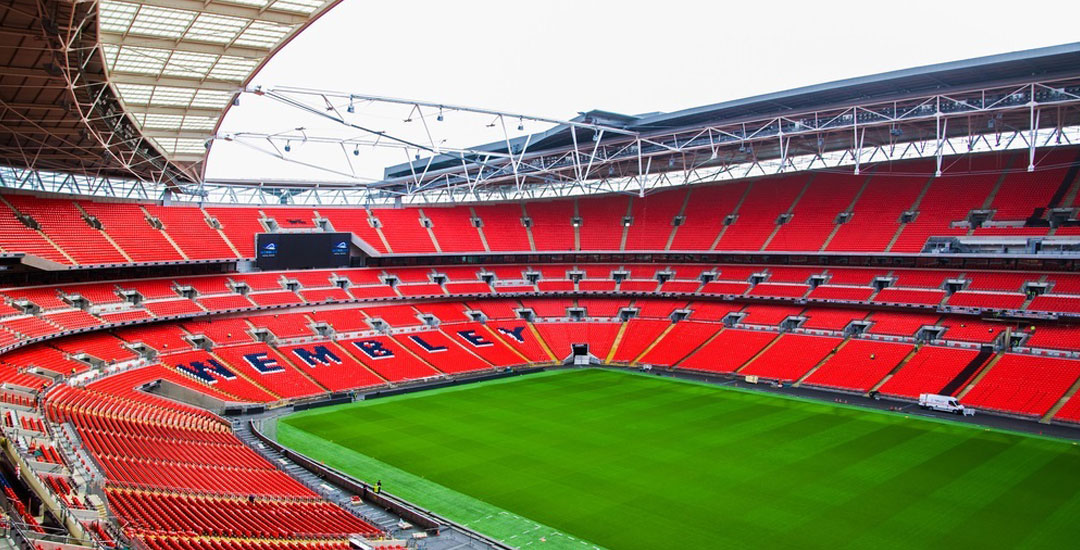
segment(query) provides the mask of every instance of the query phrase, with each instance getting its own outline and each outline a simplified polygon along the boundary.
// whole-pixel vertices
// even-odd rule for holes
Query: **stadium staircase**
[[[817,174],[811,174],[788,208],[781,214],[788,217],[792,217],[800,202],[812,187],[813,183],[816,178]],[[782,223],[775,223],[774,227],[759,249],[760,251],[764,251],[768,249],[770,244],[782,230],[786,224]],[[789,220],[787,223],[791,223]]]
[[[1008,171],[1016,161],[1016,157],[1010,157],[1005,168],[996,180],[990,192],[980,206],[980,210],[990,210],[1004,183],[1008,175]],[[973,226],[967,230],[966,236],[975,236],[977,228]]]
[[[972,386],[978,379],[974,379],[980,368],[995,354],[992,348],[984,347],[965,367],[960,373],[941,389],[940,394],[945,395],[953,395],[959,390],[965,387],[965,382],[972,381]],[[986,372],[991,367],[987,364]]]
[[[1077,206],[1076,198],[1080,192],[1080,167],[1071,168],[1074,173],[1072,182],[1060,206],[1069,207]]]
[[[736,222],[740,212],[740,210],[750,195],[753,187],[753,182],[752,182],[746,186],[746,187],[731,211],[730,215],[736,217]],[[718,250],[718,246],[728,231],[734,224],[723,225],[718,233],[709,248],[709,250]]]
[[[98,219],[98,226],[93,228],[97,230],[104,239],[121,254],[127,263],[134,263],[133,259],[112,237]],[[84,209],[82,205],[77,202],[72,203],[83,219],[89,224],[95,217]]]
[[[750,366],[763,355],[778,343],[779,343],[783,334],[778,334],[773,339],[734,371],[735,375],[739,373]]]
[[[803,383],[803,382],[834,357],[846,346],[852,341],[850,338],[845,338],[839,345],[834,348],[817,363],[813,366],[803,375],[796,380],[792,385],[794,387],[800,387]]]
[[[628,323],[621,323],[618,331],[611,347],[603,362],[605,364],[610,364],[615,356],[620,345],[627,331]]]
[[[42,256],[48,259],[55,254],[59,254],[63,259],[72,264],[76,263],[75,259],[73,258],[42,230],[40,224],[37,224],[35,219],[33,222],[37,227],[33,227],[26,225],[26,221],[30,221],[33,219],[28,215],[21,212],[5,197],[0,194],[0,200],[19,220],[24,226],[23,230],[33,232],[48,245],[47,254]],[[28,252],[36,251],[35,249],[27,246]]]
[[[866,393],[869,395],[877,391],[884,385],[898,372],[920,351],[921,347],[916,344],[911,350],[888,374],[870,388],[870,390]]]
[[[533,323],[526,323],[527,328],[550,359],[553,362],[558,362],[562,360],[562,358],[556,356],[549,344],[545,341]]]
[[[1075,198],[1080,187],[1080,163],[1069,168],[1061,182],[1049,200],[1046,207],[1037,209],[1032,215],[1032,219],[1043,219],[1047,212],[1054,208],[1062,206],[1072,205]],[[1080,153],[1078,153],[1074,160],[1080,161]]]
[[[159,218],[152,215],[144,206],[140,205],[139,207],[143,214],[145,220],[158,230],[162,236],[184,260],[190,260],[191,258],[187,254],[177,243],[168,232]]]
[[[1061,409],[1065,407],[1068,402],[1080,391],[1080,378],[1077,379],[1061,398],[1052,406],[1040,420],[1040,423],[1049,424]]]
[[[677,324],[673,323],[667,327],[640,353],[630,361],[630,365],[635,365],[644,357],[661,343],[665,337],[675,329],[676,325]]]
[[[961,381],[959,386],[951,392],[948,393],[943,390],[950,388],[955,380],[961,378],[960,374],[942,390],[941,394],[946,395],[954,395],[959,399],[963,399],[986,375],[990,373],[994,366],[1005,357],[1005,352],[998,352],[980,369],[981,363],[977,363],[978,356],[974,359],[965,367],[965,371],[973,368],[977,373]],[[984,354],[985,350],[980,352],[980,356]],[[958,388],[960,393],[954,393]]]
[[[443,253],[443,250],[433,228],[434,227],[424,226],[425,231],[427,234],[436,253]],[[418,208],[417,212],[421,219],[431,219],[426,216],[423,208]]]
[[[679,229],[681,225],[676,225],[673,223],[664,248],[665,251],[670,251],[675,240]],[[684,220],[687,206],[689,204],[691,193],[687,192],[683,198],[679,209],[675,217]]]
[[[385,250],[389,253],[393,253],[394,252],[385,234],[382,229],[382,225],[378,225],[373,227],[375,233]],[[370,210],[367,215],[371,216]]]
[[[474,207],[470,206],[469,211],[471,219],[475,219],[480,221],[476,228],[484,250],[486,252],[491,252],[491,249],[484,228],[483,222],[477,213]]]
[[[708,346],[725,332],[726,327],[722,327],[709,337],[703,340],[690,350],[690,352],[669,367],[672,369],[681,365],[688,359],[695,356],[700,351]]]
[[[248,257],[241,253],[228,237],[224,230],[222,225],[218,219],[210,215],[205,208],[200,208],[201,211],[207,224],[216,231],[221,240],[225,243],[231,252],[238,258]]]
[[[913,203],[906,211],[911,211],[918,212],[919,206],[930,190],[931,187],[935,180],[932,176],[924,185]],[[909,223],[900,223],[895,233],[884,249],[887,252],[892,251],[893,246],[897,243]]]
[[[846,215],[850,218],[854,216],[854,210],[859,201],[869,186],[872,178],[872,173],[864,178],[862,184],[846,208],[837,215]],[[818,250],[820,252],[825,252],[844,224],[836,223]]]

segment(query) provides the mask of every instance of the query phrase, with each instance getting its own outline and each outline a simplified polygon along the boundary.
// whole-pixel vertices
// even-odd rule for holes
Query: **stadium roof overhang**
[[[386,168],[383,187],[397,192],[420,190],[453,194],[453,188],[465,187],[473,194],[481,185],[499,189],[496,194],[555,196],[541,191],[530,193],[523,188],[557,185],[568,188],[591,183],[603,191],[643,191],[674,175],[667,185],[712,180],[731,169],[753,176],[839,164],[853,165],[857,174],[860,164],[905,158],[948,155],[1008,148],[1077,144],[1080,121],[1080,43],[1076,43],[921,67],[816,85],[673,112],[630,116],[597,111],[584,112],[574,120],[616,126],[627,133],[599,135],[579,127],[561,126],[542,133],[476,147],[477,154],[463,162],[460,155],[438,155]],[[490,168],[500,155],[507,159],[499,171]],[[476,170],[482,160],[487,172]]]
[[[361,147],[392,142],[414,160],[386,168],[381,181],[270,180],[258,179],[204,181],[192,200],[259,203],[274,202],[317,204],[422,204],[551,198],[614,192],[644,194],[667,187],[819,169],[859,170],[874,163],[919,158],[936,159],[936,174],[949,171],[948,156],[1028,148],[1030,161],[1022,169],[1040,169],[1036,148],[1080,143],[1080,42],[897,71],[805,87],[669,113],[629,115],[593,110],[569,120],[556,121],[524,114],[340,91],[285,87],[244,89],[341,126],[369,139],[328,135],[285,135],[248,132],[214,137],[218,139],[270,142],[275,148],[274,158],[303,165],[303,161],[289,159],[289,140],[301,141],[308,147],[326,147],[347,158]],[[403,106],[408,110],[403,122],[443,121],[443,113],[484,115],[487,127],[502,128],[503,139],[477,146],[446,145],[430,132],[422,139],[367,127],[353,110],[354,101]],[[506,127],[523,123],[548,123],[548,131],[512,136]]]
[[[289,39],[340,0],[10,0],[0,8],[0,163],[18,169],[56,171],[98,177],[129,178],[171,186],[200,180],[210,138],[237,94],[267,59]]]

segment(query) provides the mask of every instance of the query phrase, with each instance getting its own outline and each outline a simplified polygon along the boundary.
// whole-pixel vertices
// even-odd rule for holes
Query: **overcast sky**
[[[1080,2],[1019,2],[910,1],[903,4],[857,1],[779,2],[548,0],[542,2],[498,1],[385,1],[345,0],[300,34],[263,67],[253,83],[268,86],[296,86],[491,108],[569,120],[580,111],[600,109],[631,114],[675,110],[829,81],[942,62],[1079,41]],[[211,150],[207,178],[265,178],[343,180],[346,176],[283,163],[248,147],[220,142]],[[302,126],[319,135],[341,131],[269,100],[247,96],[227,115],[220,132],[258,131],[272,133]],[[290,157],[376,180],[386,165],[406,161],[405,151],[371,149],[352,156],[295,143]],[[437,140],[452,146],[475,145],[502,138],[486,122],[459,117],[455,124],[440,125]],[[358,121],[391,132],[410,133],[416,126],[403,123],[409,109],[371,106],[358,109]],[[526,132],[542,131],[542,125],[527,125]]]

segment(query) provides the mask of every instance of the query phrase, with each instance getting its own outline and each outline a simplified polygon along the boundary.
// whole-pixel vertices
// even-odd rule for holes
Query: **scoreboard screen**
[[[352,233],[330,233],[320,232],[318,233],[260,233],[256,235],[256,264],[259,269],[270,270],[338,267],[349,266]]]

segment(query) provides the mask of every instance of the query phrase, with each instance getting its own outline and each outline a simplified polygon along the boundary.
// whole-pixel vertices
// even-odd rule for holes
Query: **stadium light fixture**
[[[287,153],[291,151],[291,142],[287,141],[285,147],[284,146],[284,151]]]
[[[442,109],[440,107],[436,120],[440,122],[444,121],[444,117]]]
[[[519,131],[523,131],[524,130],[523,119],[521,118],[519,118],[519,123],[517,127],[518,132]]]
[[[355,156],[359,156],[359,147],[357,144],[354,149],[353,154]]]

